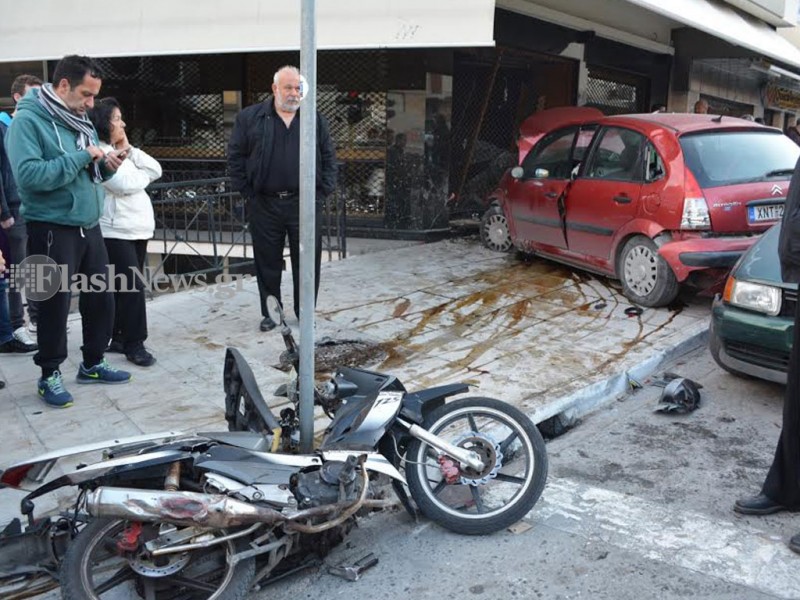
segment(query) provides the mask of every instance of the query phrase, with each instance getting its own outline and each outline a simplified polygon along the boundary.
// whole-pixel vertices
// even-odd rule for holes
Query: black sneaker
[[[143,347],[141,347],[131,352],[126,353],[127,360],[140,367],[149,367],[156,363],[156,358]]]
[[[28,344],[16,338],[14,338],[4,343],[0,344],[0,353],[29,353],[37,350],[38,346],[35,344]]]
[[[265,332],[270,331],[276,327],[275,322],[269,317],[265,317],[260,324],[260,331]]]

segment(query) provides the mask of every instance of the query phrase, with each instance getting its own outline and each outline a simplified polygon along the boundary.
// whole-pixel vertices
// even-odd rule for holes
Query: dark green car
[[[747,375],[779,383],[786,383],[787,372],[792,344],[794,316],[798,293],[797,285],[782,282],[777,249],[780,229],[779,223],[769,230],[745,253],[734,267],[727,281],[723,295],[717,296],[713,302],[709,345],[711,353],[718,364],[731,373]]]

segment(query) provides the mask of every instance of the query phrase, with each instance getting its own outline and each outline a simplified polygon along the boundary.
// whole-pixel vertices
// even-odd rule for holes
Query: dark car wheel
[[[512,242],[508,227],[508,223],[504,213],[501,207],[497,205],[491,205],[481,218],[480,234],[482,243],[489,249],[500,252],[506,252],[510,250],[512,246]]]
[[[617,267],[617,275],[621,281],[624,295],[630,300],[636,304],[649,307],[659,307],[666,306],[676,298],[679,290],[679,285],[670,267],[658,253],[655,243],[650,239],[644,236],[636,236],[627,241],[621,253]]]

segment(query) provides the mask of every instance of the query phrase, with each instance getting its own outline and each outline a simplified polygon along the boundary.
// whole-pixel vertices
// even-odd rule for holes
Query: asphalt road
[[[345,597],[349,600],[384,598],[589,598],[593,599],[690,598],[732,599],[800,598],[800,583],[796,576],[800,558],[785,547],[789,537],[800,530],[800,519],[790,513],[757,518],[736,516],[731,509],[735,497],[757,492],[771,460],[781,425],[782,386],[734,377],[718,368],[705,349],[680,358],[665,369],[703,384],[701,408],[685,416],[654,413],[662,389],[646,381],[643,388],[586,417],[576,428],[548,443],[550,474],[544,494],[517,533],[506,531],[482,538],[455,535],[426,520],[415,522],[403,512],[376,514],[361,520],[359,527],[325,559],[328,564],[351,562],[372,551],[380,562],[355,583],[329,575],[324,568],[311,568],[257,592],[254,597],[272,600]]]

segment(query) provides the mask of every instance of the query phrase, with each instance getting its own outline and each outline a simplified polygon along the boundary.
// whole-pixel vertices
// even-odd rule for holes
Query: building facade
[[[337,202],[347,213],[348,230],[365,234],[418,237],[447,230],[453,217],[470,217],[481,212],[483,197],[515,159],[517,127],[524,118],[537,111],[563,105],[592,105],[609,114],[649,111],[654,104],[667,104],[670,111],[689,111],[697,99],[704,98],[717,113],[763,117],[771,124],[784,127],[800,107],[800,50],[776,30],[795,25],[798,0],[602,0],[450,0],[360,3],[355,0],[318,0],[317,106],[330,122],[340,168]],[[0,26],[0,97],[18,72],[31,72],[47,78],[59,56],[76,52],[98,57],[105,73],[102,95],[114,95],[124,107],[130,140],[163,161],[167,176],[176,180],[224,176],[226,142],[237,111],[268,96],[273,73],[284,64],[299,64],[299,7],[263,1],[233,3],[220,14],[217,2],[177,0],[167,7],[153,0],[143,0],[135,7],[122,7],[94,29],[90,40],[80,34],[86,23],[55,0],[43,0],[34,7],[12,8]],[[61,24],[44,35],[33,35],[31,29],[49,22]]]

